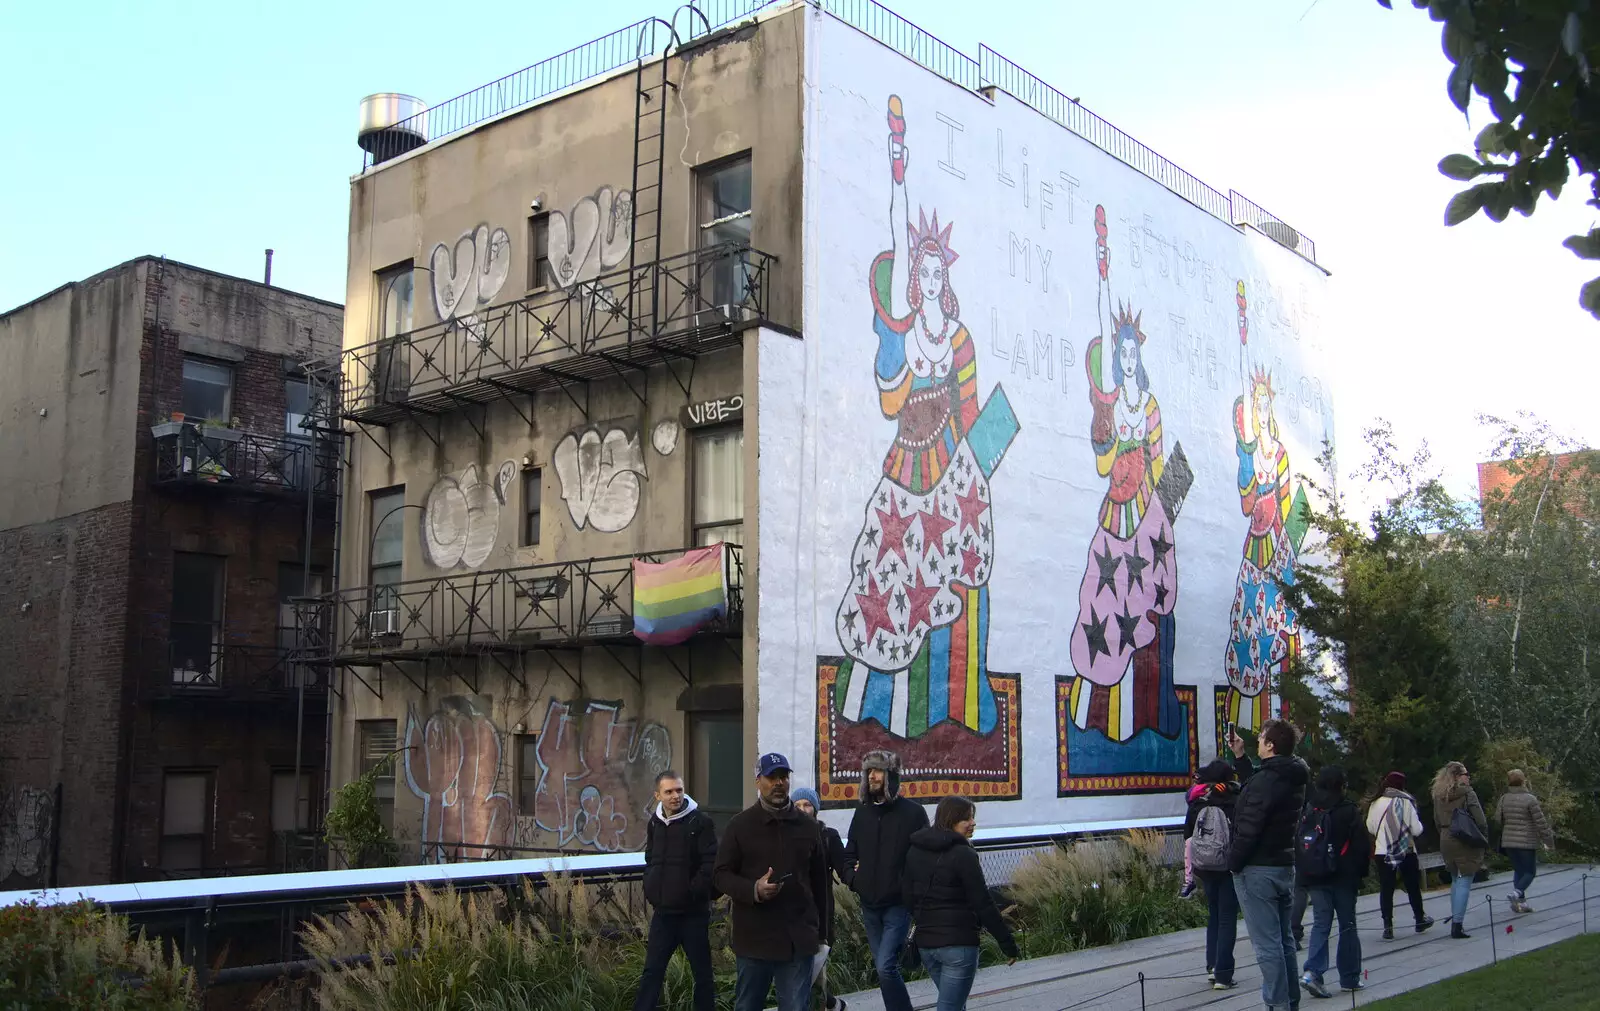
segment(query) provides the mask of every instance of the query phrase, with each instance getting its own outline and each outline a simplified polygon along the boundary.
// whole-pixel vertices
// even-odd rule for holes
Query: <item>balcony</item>
[[[298,603],[303,640],[310,644],[313,662],[353,667],[445,657],[638,644],[633,634],[633,561],[661,562],[683,554],[684,548],[657,553],[606,557],[458,574],[377,586],[352,588]],[[743,547],[726,544],[723,577],[728,596],[727,616],[700,633],[733,637],[743,628]]]
[[[776,257],[741,245],[725,243],[610,273],[348,350],[344,355],[344,418],[382,427],[416,415],[442,415],[462,407],[584,384],[658,366],[670,367],[740,343],[743,330],[766,321]]]
[[[338,473],[337,446],[332,440],[263,435],[226,428],[210,427],[175,420],[152,426],[155,449],[155,485],[167,487],[190,487],[304,500],[308,491],[322,504],[331,504],[337,491]]]
[[[150,679],[150,698],[258,702],[275,698],[292,700],[302,681],[308,697],[325,695],[328,682],[325,668],[307,663],[307,651],[288,645],[268,645],[224,642],[220,627],[174,622],[164,648],[155,648],[163,662],[157,663]],[[292,629],[281,629],[279,640],[290,643],[296,631]]]

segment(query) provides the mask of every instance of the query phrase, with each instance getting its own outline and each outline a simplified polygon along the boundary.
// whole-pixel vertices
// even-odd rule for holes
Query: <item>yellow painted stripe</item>
[[[1069,715],[1076,724],[1076,721],[1081,691],[1084,679],[1080,676],[1074,678],[1069,696]]]
[[[1108,694],[1106,729],[1108,738],[1114,741],[1121,740],[1121,728],[1122,684],[1120,680],[1109,687]]]
[[[979,635],[978,592],[973,589],[965,592],[966,599],[965,604],[968,621],[965,699],[965,724],[970,728],[976,728],[979,724],[978,705],[978,639]]]
[[[959,382],[965,382],[974,378],[976,368],[975,360],[968,363],[958,370],[957,377]]]
[[[634,596],[637,601],[647,604],[655,604],[695,595],[717,589],[721,584],[721,573],[714,571],[707,575],[683,580],[675,580],[658,587],[636,586]]]

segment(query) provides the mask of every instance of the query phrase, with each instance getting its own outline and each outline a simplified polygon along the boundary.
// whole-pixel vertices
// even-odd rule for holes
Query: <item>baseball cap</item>
[[[758,760],[757,767],[757,775],[764,777],[770,776],[778,770],[793,771],[788,759],[784,755],[777,753],[763,754]]]

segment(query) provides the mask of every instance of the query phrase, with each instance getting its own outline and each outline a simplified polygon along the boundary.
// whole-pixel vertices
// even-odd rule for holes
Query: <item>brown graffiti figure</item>
[[[423,802],[422,841],[437,857],[484,859],[502,855],[495,850],[513,842],[514,822],[511,796],[497,788],[501,749],[498,729],[470,696],[447,696],[425,723],[420,725],[414,707],[408,713],[405,747],[405,769],[408,786]]]
[[[604,852],[638,850],[644,845],[656,774],[668,768],[671,760],[671,743],[663,726],[620,719],[621,703],[590,701],[582,713],[574,713],[571,704],[551,700],[535,749],[540,768],[533,813],[538,829],[556,834],[557,846],[590,848]]]

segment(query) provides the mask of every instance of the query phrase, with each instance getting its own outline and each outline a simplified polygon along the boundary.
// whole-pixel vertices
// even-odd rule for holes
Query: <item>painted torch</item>
[[[896,183],[904,183],[906,163],[904,147],[906,124],[903,113],[902,101],[898,95],[891,95],[888,100],[887,118],[891,139],[896,146],[896,153],[893,158],[892,164],[893,178]]]
[[[1104,205],[1097,205],[1095,211],[1096,254],[1101,281],[1108,280],[1109,270],[1109,260],[1108,229]]]
[[[1247,303],[1245,282],[1241,279],[1237,283],[1236,294],[1236,302],[1238,309],[1239,332],[1242,346],[1248,343]]]

